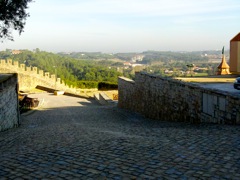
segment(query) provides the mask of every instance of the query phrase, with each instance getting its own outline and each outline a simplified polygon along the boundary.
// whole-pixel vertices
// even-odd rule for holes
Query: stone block
[[[53,73],[50,77],[51,79],[55,81],[56,79],[56,75],[54,74]]]
[[[43,77],[44,75],[44,71],[43,70],[39,70],[39,73],[38,74]]]
[[[50,78],[50,73],[49,72],[45,72],[44,76],[46,77],[44,78]]]
[[[38,68],[37,67],[33,67],[32,69],[33,73],[38,74]]]
[[[13,64],[13,63],[12,59],[7,59],[7,63],[9,66]]]
[[[30,67],[26,67],[26,71],[29,72],[31,72],[32,68]]]
[[[57,83],[60,84],[61,84],[61,78],[57,78]]]
[[[25,64],[20,64],[20,69],[25,71]]]
[[[0,60],[2,66],[4,66],[6,64],[6,60],[2,59],[1,58],[1,62]]]
[[[64,93],[64,91],[54,91],[54,95],[58,95],[56,96],[60,95],[63,95]]]
[[[14,61],[14,66],[15,68],[19,68],[19,62],[18,61]]]

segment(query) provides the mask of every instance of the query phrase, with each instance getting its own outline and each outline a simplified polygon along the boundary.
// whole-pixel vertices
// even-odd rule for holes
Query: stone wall
[[[178,121],[196,123],[206,122],[211,123],[240,124],[240,97],[232,95],[222,91],[218,91],[204,88],[194,84],[183,82],[182,81],[155,76],[143,73],[136,73],[135,81],[120,77],[118,81],[118,88],[119,94],[118,107],[128,109],[142,114],[149,118],[157,119],[167,121]]]
[[[20,65],[18,61],[12,61],[11,59],[5,60],[2,59],[0,62],[0,73],[18,73],[19,85],[19,89],[23,91],[28,91],[37,87],[37,86],[41,86],[49,88],[55,90],[59,90],[67,92],[73,94],[77,94],[81,93],[77,91],[81,91],[79,90],[70,86],[70,87],[63,82],[60,78],[55,78],[57,77],[53,74],[48,73],[50,72],[45,72],[42,70],[40,70],[36,67],[26,67],[25,64],[21,64]]]
[[[1,75],[0,76],[0,131],[2,131],[15,127],[17,127],[19,124],[20,119],[19,118],[18,100],[17,87],[18,87],[17,74],[3,74]]]

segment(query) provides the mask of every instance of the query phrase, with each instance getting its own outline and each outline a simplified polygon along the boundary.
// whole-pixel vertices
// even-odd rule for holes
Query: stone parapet
[[[143,73],[136,73],[135,77],[135,81],[120,77],[118,81],[118,93],[119,91],[118,107],[128,109],[142,114],[149,118],[157,119],[167,121],[178,121],[196,123],[206,122],[209,123],[236,124],[240,124],[240,98],[222,91],[207,89],[194,84],[183,82],[178,80],[165,78],[158,76],[154,76]]]

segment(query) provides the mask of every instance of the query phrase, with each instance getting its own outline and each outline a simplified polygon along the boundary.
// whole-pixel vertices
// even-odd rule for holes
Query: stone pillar
[[[26,71],[29,72],[31,72],[32,67],[31,69],[31,67],[26,67]]]
[[[32,70],[34,74],[38,74],[37,67],[33,67]]]
[[[14,61],[14,64],[15,68],[19,68],[19,62],[18,61]]]
[[[44,74],[43,70],[39,70],[39,74],[40,76],[44,76]]]
[[[1,65],[4,66],[5,66],[6,62],[6,60],[2,59],[1,60]]]
[[[7,59],[7,63],[8,65],[12,65],[12,59]]]
[[[56,78],[55,74],[52,74],[50,78],[55,81],[56,79]]]
[[[60,84],[61,84],[61,78],[57,78],[57,83]]]
[[[50,76],[49,72],[45,72],[45,78],[50,78]]]
[[[26,66],[24,65],[26,64],[20,64],[20,70],[25,71]]]

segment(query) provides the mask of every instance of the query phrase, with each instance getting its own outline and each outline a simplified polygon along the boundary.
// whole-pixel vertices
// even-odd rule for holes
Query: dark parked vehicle
[[[240,90],[240,77],[236,78],[236,79],[233,86],[234,86],[235,89]]]

